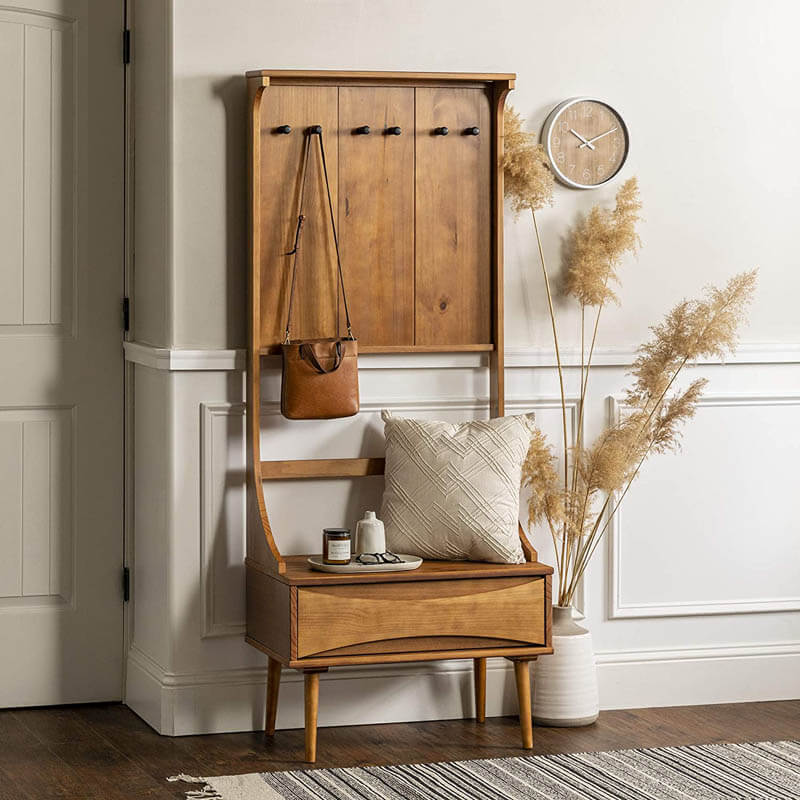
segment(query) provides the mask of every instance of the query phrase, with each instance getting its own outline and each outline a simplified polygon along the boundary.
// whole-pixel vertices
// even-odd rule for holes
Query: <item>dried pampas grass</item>
[[[566,293],[576,298],[582,306],[601,306],[610,301],[619,302],[611,285],[619,282],[618,269],[624,254],[635,253],[641,243],[635,227],[640,219],[641,206],[637,179],[633,177],[625,182],[617,192],[615,209],[608,209],[596,205],[574,231],[568,246],[569,253],[565,286]]]
[[[543,148],[522,127],[520,116],[509,109],[505,116],[505,148],[504,165],[506,193],[515,211],[531,210],[552,327],[561,396],[564,474],[557,471],[557,458],[543,433],[535,428],[522,473],[522,484],[529,490],[528,515],[530,525],[546,522],[553,540],[559,576],[558,605],[570,605],[583,573],[619,506],[649,455],[679,450],[683,424],[693,417],[707,380],[699,377],[682,390],[672,389],[684,366],[701,358],[723,358],[732,352],[756,286],[756,271],[737,274],[722,288],[708,287],[703,298],[679,302],[652,331],[651,339],[641,346],[631,370],[632,383],[625,393],[619,421],[608,426],[588,448],[583,444],[583,413],[601,310],[609,302],[620,302],[613,287],[620,284],[618,271],[625,255],[635,253],[641,244],[636,230],[642,206],[636,178],[631,178],[620,187],[613,210],[596,205],[572,233],[567,249],[565,285],[567,295],[575,298],[581,306],[581,391],[577,442],[569,449],[563,372],[551,291],[535,212],[552,203],[553,179]],[[585,319],[587,306],[596,309],[588,355],[585,349]]]
[[[503,165],[506,196],[510,199],[513,210],[517,214],[525,210],[536,211],[553,204],[554,177],[544,148],[537,142],[534,134],[524,131],[521,116],[508,106],[504,113],[504,148]]]

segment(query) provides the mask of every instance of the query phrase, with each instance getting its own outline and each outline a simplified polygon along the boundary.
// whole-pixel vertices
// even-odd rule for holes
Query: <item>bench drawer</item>
[[[545,602],[546,580],[541,577],[513,577],[508,578],[338,585],[323,587],[298,587],[296,621],[296,659],[320,656],[424,652],[440,650],[522,647],[545,644]]]

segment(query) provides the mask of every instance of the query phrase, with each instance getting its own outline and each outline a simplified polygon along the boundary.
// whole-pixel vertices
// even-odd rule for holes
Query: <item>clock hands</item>
[[[590,140],[587,140],[576,131],[572,128],[570,128],[570,132],[578,138],[583,144],[579,145],[579,149],[586,146],[593,150],[595,149]]]
[[[592,143],[616,131],[619,128],[615,127],[603,133],[588,140],[582,140],[585,142],[579,146],[579,150],[580,149],[586,146],[590,147],[591,149],[595,149],[594,148]]]

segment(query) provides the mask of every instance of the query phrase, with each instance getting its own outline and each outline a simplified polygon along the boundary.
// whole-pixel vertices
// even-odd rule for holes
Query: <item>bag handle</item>
[[[302,359],[309,361],[314,370],[320,374],[329,374],[335,372],[341,365],[343,357],[341,340],[335,341],[335,352],[334,363],[330,369],[325,369],[320,363],[313,348],[310,344],[306,343],[301,344],[299,348],[299,354]]]
[[[303,211],[311,138],[314,134],[319,137],[319,146],[326,188],[331,227],[336,253],[339,282],[341,286],[348,335],[348,339],[353,339],[351,323],[347,301],[337,232],[336,227],[323,140],[321,125],[314,125],[304,131],[304,147],[302,160],[301,185],[299,204],[299,212],[293,249],[285,255],[293,257],[292,275],[285,333],[284,344],[290,343],[290,326],[295,290],[300,239],[305,218]]]

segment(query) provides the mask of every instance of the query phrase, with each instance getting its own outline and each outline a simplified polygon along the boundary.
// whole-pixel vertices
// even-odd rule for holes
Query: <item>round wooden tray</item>
[[[397,554],[403,561],[399,563],[375,564],[360,564],[354,561],[347,564],[324,564],[321,555],[310,556],[307,560],[312,569],[324,572],[337,573],[393,572],[414,570],[422,564],[423,560],[415,556],[404,554]]]

